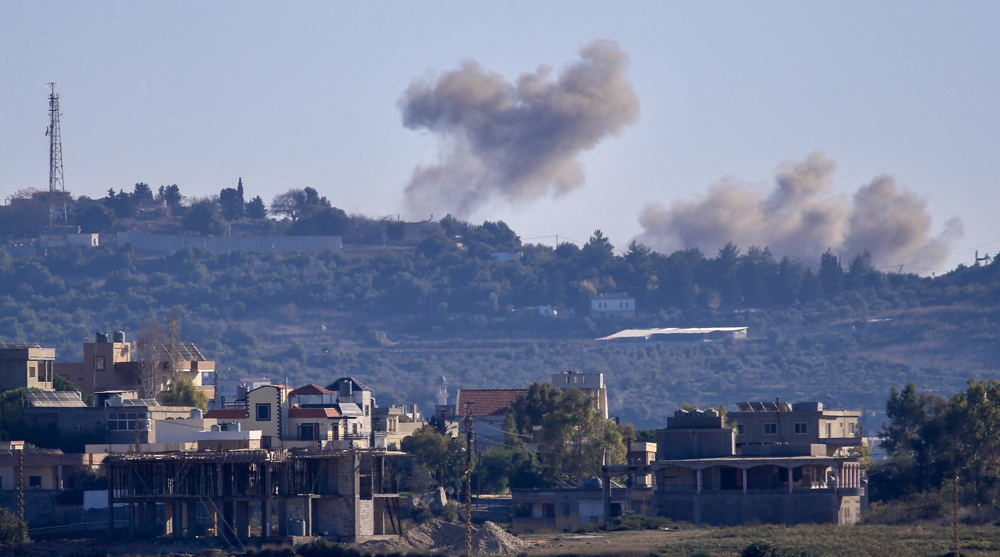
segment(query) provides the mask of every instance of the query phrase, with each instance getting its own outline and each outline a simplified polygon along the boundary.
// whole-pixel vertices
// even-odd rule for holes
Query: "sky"
[[[998,2],[669,2],[384,2],[0,1],[0,199],[26,187],[48,188],[48,82],[59,82],[65,186],[75,196],[103,197],[109,188],[131,190],[135,182],[178,186],[190,198],[215,195],[241,178],[247,194],[266,201],[291,188],[313,187],[346,212],[420,220],[455,214],[471,222],[503,220],[528,243],[585,242],[598,228],[622,251],[634,238],[663,252],[695,246],[712,256],[724,242],[773,246],[773,251],[812,262],[826,247],[845,257],[867,248],[881,268],[936,274],[1000,251],[996,183],[1000,170],[1000,41],[996,40]]]

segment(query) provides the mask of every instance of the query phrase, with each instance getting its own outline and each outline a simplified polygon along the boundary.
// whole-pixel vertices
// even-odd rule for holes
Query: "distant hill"
[[[445,376],[451,388],[521,387],[567,369],[605,373],[613,413],[641,428],[664,426],[666,414],[683,402],[714,405],[745,400],[818,400],[843,407],[883,410],[889,388],[913,380],[920,389],[949,394],[961,390],[969,377],[996,377],[1000,355],[1000,264],[960,268],[937,279],[880,272],[863,253],[846,265],[828,253],[815,271],[796,259],[774,260],[767,250],[727,246],[712,258],[693,250],[664,255],[635,244],[619,256],[598,230],[583,247],[564,243],[555,248],[525,244],[503,222],[472,225],[449,218],[424,231],[415,245],[347,244],[342,253],[267,255],[242,252],[218,255],[191,248],[166,255],[144,254],[114,247],[53,249],[42,257],[14,259],[0,252],[0,342],[35,342],[56,348],[59,361],[80,361],[82,341],[98,331],[125,330],[129,339],[154,317],[164,321],[170,307],[178,310],[183,341],[195,343],[225,377],[268,376],[281,381],[324,384],[339,376],[352,375],[370,386],[381,403],[418,403],[429,412],[438,376]],[[598,343],[594,339],[627,327],[748,326],[748,340],[701,343]],[[635,298],[639,314],[633,319],[594,320],[589,315],[591,295],[622,291]],[[526,307],[556,307],[559,317],[544,317]],[[497,253],[520,254],[506,262]]]

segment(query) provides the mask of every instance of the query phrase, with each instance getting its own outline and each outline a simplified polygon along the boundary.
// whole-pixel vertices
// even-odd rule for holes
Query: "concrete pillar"
[[[219,518],[217,509],[214,504],[211,504],[211,499],[207,499],[210,503],[206,505],[206,511],[208,516],[207,525],[207,529],[212,531],[216,537],[220,536],[220,530],[221,526],[219,523]]]
[[[312,501],[311,497],[304,497],[303,511],[305,523],[306,535],[311,537],[313,529],[312,518]]]
[[[231,501],[224,501],[222,504],[223,517],[222,524],[222,528],[224,529],[226,538],[231,540],[234,533],[238,531],[235,524],[235,503]]]
[[[185,524],[184,521],[184,504],[176,500],[172,505],[172,536],[175,538],[179,538],[183,537]]]
[[[288,500],[283,498],[278,501],[278,537],[284,537],[288,535]]]
[[[700,495],[702,488],[702,470],[697,468],[696,473],[696,493]]]
[[[788,493],[791,494],[793,491],[793,470],[790,466],[787,470]]]
[[[235,516],[237,536],[241,539],[245,539],[249,538],[250,532],[250,505],[248,501],[241,501],[236,503],[235,502],[236,508]]]
[[[267,538],[272,536],[272,517],[274,513],[274,503],[269,499],[261,500],[261,514],[262,536]]]
[[[186,522],[185,537],[190,538],[195,538],[199,534],[197,520],[197,502],[187,502],[185,505],[185,514]]]
[[[742,490],[745,495],[747,493],[747,489],[748,475],[747,468],[746,470],[745,468],[741,470],[742,474]]]

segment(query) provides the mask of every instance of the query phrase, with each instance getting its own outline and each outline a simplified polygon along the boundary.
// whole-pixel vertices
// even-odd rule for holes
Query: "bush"
[[[455,501],[449,500],[444,506],[442,510],[442,519],[453,524],[460,522],[460,515],[458,505]]]
[[[9,545],[19,543],[27,543],[31,541],[28,535],[28,531],[27,524],[19,519],[16,515],[3,508],[0,508],[0,545]]]
[[[609,528],[611,530],[656,530],[674,523],[669,519],[662,517],[655,517],[645,516],[632,512],[627,512],[613,520]]]

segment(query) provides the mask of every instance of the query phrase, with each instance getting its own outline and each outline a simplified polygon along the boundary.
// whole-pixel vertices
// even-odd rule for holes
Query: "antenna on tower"
[[[67,209],[63,171],[62,151],[60,125],[59,96],[55,89],[60,85],[55,82],[48,82],[45,87],[52,89],[49,98],[49,108],[50,124],[46,133],[50,140],[49,202],[50,206],[49,214],[50,222],[50,229],[56,229],[56,220],[61,219],[64,224],[67,220]]]
[[[979,257],[978,250],[976,250],[975,255],[975,262],[976,266],[979,266],[980,262],[984,262],[989,265],[992,259],[987,252],[984,257]]]

